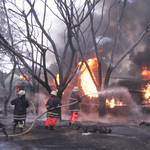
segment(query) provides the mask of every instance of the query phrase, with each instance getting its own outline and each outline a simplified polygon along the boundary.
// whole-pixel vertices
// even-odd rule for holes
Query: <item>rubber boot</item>
[[[74,124],[75,123],[71,122],[70,129],[73,129]]]
[[[13,133],[15,133],[16,127],[16,125],[13,125]]]
[[[49,126],[45,126],[46,129],[49,129]]]
[[[54,130],[54,126],[51,125],[50,128],[50,130]]]
[[[3,134],[7,136],[6,137],[5,141],[8,141],[8,135],[4,126],[2,129]]]

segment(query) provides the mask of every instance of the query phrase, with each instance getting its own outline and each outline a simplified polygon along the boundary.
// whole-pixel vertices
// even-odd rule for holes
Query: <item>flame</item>
[[[29,79],[29,76],[25,74],[20,74],[20,78],[25,79],[23,80]]]
[[[143,66],[142,69],[143,70],[141,74],[143,76],[143,80],[150,80],[150,71],[148,71],[146,66]]]
[[[150,84],[148,83],[147,82],[146,88],[142,88],[142,91],[145,92],[145,97],[146,99],[150,99]]]
[[[122,102],[118,99],[115,100],[114,96],[111,100],[106,99],[106,106],[108,106],[110,108],[114,108],[116,106],[125,106],[127,105],[122,103],[124,102]]]
[[[57,73],[56,78],[58,85],[60,84],[59,81],[59,73],[58,75]]]
[[[57,73],[56,78],[58,85],[60,84],[59,81],[59,73],[58,75]],[[54,84],[55,82],[55,80],[53,79]]]
[[[150,85],[148,82],[146,86],[145,84],[145,88],[142,87],[142,91],[144,92],[144,98],[145,96],[144,104],[149,105],[150,103]],[[141,74],[143,76],[143,80],[150,80],[150,70],[149,72],[146,66],[143,66],[142,68],[143,70]]]
[[[92,97],[98,97],[98,94],[91,94],[93,93],[97,93],[97,90],[89,73],[88,69],[87,69],[85,64],[84,63],[81,69],[81,73],[80,80],[81,78],[81,83],[80,83],[85,95],[86,95],[91,98]],[[87,62],[92,72],[92,69],[96,68],[97,70],[97,59],[95,58],[91,59],[88,59]],[[92,73],[95,79],[95,77],[93,71]],[[79,65],[82,63],[80,62],[77,64]]]

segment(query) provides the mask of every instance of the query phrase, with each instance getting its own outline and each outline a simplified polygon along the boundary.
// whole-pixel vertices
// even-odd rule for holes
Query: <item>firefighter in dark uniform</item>
[[[54,127],[56,123],[59,116],[59,108],[56,107],[61,105],[60,99],[57,97],[57,92],[55,91],[51,91],[50,97],[46,104],[46,109],[48,110],[47,113],[47,117],[45,125],[45,126],[47,130],[50,126],[50,130],[54,130]]]
[[[14,114],[13,116],[14,120],[12,124],[13,128],[13,132],[15,133],[16,126],[19,124],[20,132],[23,132],[23,128],[25,127],[26,113],[26,108],[30,107],[29,106],[28,100],[25,98],[25,92],[24,90],[20,90],[18,93],[18,95],[19,97],[14,99],[11,101],[11,105],[14,105]]]
[[[76,85],[73,89],[73,90],[70,96],[70,100],[69,111],[71,111],[70,121],[69,126],[68,128],[72,129],[78,115],[78,113],[80,110],[79,104],[82,100],[82,98],[79,94],[79,92],[78,94],[79,89]],[[75,104],[72,104],[73,103]]]

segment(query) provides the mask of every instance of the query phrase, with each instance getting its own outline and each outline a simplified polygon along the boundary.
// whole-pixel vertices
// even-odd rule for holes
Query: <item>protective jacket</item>
[[[72,103],[76,103],[72,105],[70,105],[69,106],[69,110],[72,111],[80,111],[79,103],[80,101],[81,103],[82,99],[78,93],[76,92],[72,92],[71,96],[70,97],[70,104]],[[77,103],[74,102],[78,101],[77,102]]]
[[[26,99],[24,95],[19,98],[15,98],[15,99],[11,101],[11,105],[14,105],[14,119],[21,120],[26,118],[26,108],[30,107],[29,106],[28,100]]]
[[[60,99],[58,98],[53,98],[55,99],[50,98],[49,99],[46,104],[46,108],[48,111],[47,112],[47,116],[54,117],[54,118],[58,118],[59,116],[59,108],[55,108],[60,105],[61,105]],[[51,109],[52,108],[54,107],[54,109]],[[51,110],[49,110],[50,108]]]

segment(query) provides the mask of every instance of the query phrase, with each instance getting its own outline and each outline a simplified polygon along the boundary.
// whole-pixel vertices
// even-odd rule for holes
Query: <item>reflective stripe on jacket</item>
[[[26,108],[30,107],[29,106],[28,100],[24,97],[26,96],[23,96],[19,98],[15,98],[15,99],[11,101],[11,105],[14,105],[14,119],[16,119],[21,120],[26,118]]]
[[[49,98],[49,99],[46,104],[46,109],[48,110],[47,114],[47,116],[54,117],[54,118],[58,118],[59,116],[59,108],[55,108],[51,110],[48,109],[50,109],[54,107],[56,107],[60,105],[61,105],[60,99],[58,98],[54,98],[56,99]]]

